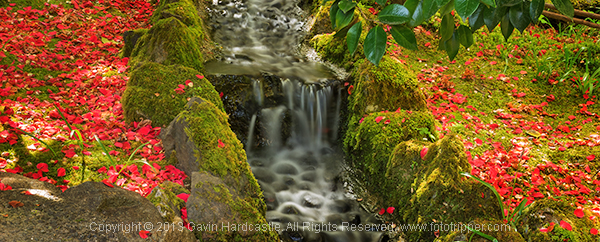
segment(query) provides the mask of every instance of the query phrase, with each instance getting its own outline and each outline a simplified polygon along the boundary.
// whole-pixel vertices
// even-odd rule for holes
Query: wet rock
[[[303,206],[311,208],[318,208],[322,207],[323,203],[323,199],[318,196],[308,193],[310,194],[305,194],[303,197],[302,204]]]
[[[274,182],[276,178],[276,174],[271,171],[270,169],[261,167],[256,167],[251,169],[256,179],[263,182],[268,184]]]
[[[288,214],[299,215],[301,214],[300,210],[293,205],[288,205],[284,207],[279,210],[284,214]]]
[[[298,174],[298,171],[296,167],[291,164],[287,163],[282,163],[284,164],[279,164],[275,166],[274,171],[279,174],[291,175],[295,175]]]
[[[278,182],[273,182],[271,185],[272,189],[277,192],[284,191],[289,189],[289,186],[285,184],[285,183],[281,181],[276,181]]]
[[[289,176],[285,176],[284,178],[283,176],[283,182],[288,186],[294,186],[296,183],[294,179],[295,178],[293,178]]]
[[[340,225],[342,224],[343,220],[342,216],[339,214],[331,214],[326,217],[325,222],[333,224]]]
[[[353,206],[353,202],[348,200],[334,200],[332,204],[328,205],[328,209],[334,212],[335,213],[346,213],[352,210]]]
[[[176,223],[183,222],[181,219],[181,208],[185,207],[185,202],[181,199],[176,196],[182,193],[188,194],[191,192],[180,185],[170,181],[166,181],[153,189],[153,190],[147,197],[155,206],[161,215],[166,221]]]
[[[263,194],[266,206],[267,206],[267,211],[275,210],[278,206],[279,204],[278,202],[275,194],[271,192],[264,192]]]
[[[314,182],[316,179],[317,175],[316,171],[308,171],[301,174],[301,178],[303,181]]]

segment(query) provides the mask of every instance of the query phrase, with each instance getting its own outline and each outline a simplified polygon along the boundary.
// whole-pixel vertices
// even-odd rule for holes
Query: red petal
[[[388,207],[386,211],[388,212],[386,213],[392,214],[394,212],[395,208],[393,207]]]
[[[386,208],[381,208],[381,209],[378,214],[381,215],[382,215],[386,212],[385,209]]]
[[[565,229],[571,231],[572,231],[572,226],[568,223],[562,220],[560,222],[560,226]]]
[[[177,197],[181,199],[185,202],[187,202],[188,198],[189,198],[190,194],[182,193],[180,194],[178,194]]]
[[[584,217],[584,213],[582,209],[577,209],[574,211],[574,215],[575,215],[579,218],[580,218]]]
[[[71,167],[75,170],[79,170],[79,168],[80,167],[76,166]]]
[[[598,234],[598,230],[595,228],[591,228],[590,231],[591,234],[596,235]]]
[[[376,117],[375,121],[377,122],[375,123],[378,123],[386,117],[383,116],[380,116]]]
[[[592,154],[592,155],[587,156],[586,158],[590,161],[594,160],[595,159],[595,155]]]
[[[205,77],[202,75],[196,75],[197,78],[202,79]]]
[[[348,93],[350,96],[352,92],[354,88],[354,87],[355,86],[351,85],[348,87]]]
[[[139,234],[142,239],[144,239],[148,238],[148,234],[151,232],[143,230],[142,230],[138,232],[140,233]]]
[[[102,182],[107,186],[112,188],[113,186],[114,188],[113,184],[112,184],[106,179],[105,178]]]
[[[45,172],[49,172],[48,167],[49,166],[45,163],[40,163],[36,165],[37,169],[40,171]]]
[[[225,146],[225,144],[220,140],[222,139],[218,139],[218,147],[220,148],[224,148]]]
[[[425,157],[428,152],[428,147],[424,147],[420,152],[421,159],[424,160],[425,160]]]
[[[61,168],[58,169],[57,173],[57,177],[62,177],[66,175],[66,173],[65,169],[61,167]]]

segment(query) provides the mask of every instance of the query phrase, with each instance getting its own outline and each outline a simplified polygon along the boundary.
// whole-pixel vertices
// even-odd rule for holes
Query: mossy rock
[[[176,222],[176,218],[181,216],[180,209],[186,206],[184,201],[177,196],[178,194],[185,193],[189,194],[191,192],[182,186],[178,184],[168,181],[166,181],[153,189],[151,193],[147,197],[157,209],[163,218],[168,222]]]
[[[137,30],[127,31],[123,33],[123,38],[124,46],[121,53],[122,57],[130,57],[132,52],[136,45],[136,44],[141,37],[147,33],[148,29],[135,29]]]
[[[204,39],[204,34],[201,27],[189,27],[178,19],[173,16],[168,18],[159,20],[154,25],[146,34],[139,39],[131,55],[130,65],[136,68],[140,65],[146,62],[154,62],[169,65],[177,64],[192,68],[203,72],[203,63],[202,42]]]
[[[266,224],[265,214],[266,208],[260,188],[246,160],[246,155],[241,143],[229,127],[227,114],[212,103],[199,97],[193,97],[185,106],[185,108],[164,131],[161,135],[167,156],[176,156],[179,163],[177,166],[192,177],[192,193],[187,203],[188,217],[197,226],[210,226],[216,222],[221,229],[221,222],[236,224]],[[216,230],[202,231],[196,230],[197,237],[204,240],[219,241],[277,241],[277,234],[273,231],[234,231],[220,229]]]
[[[435,138],[437,135],[434,124],[434,119],[429,112],[417,111],[402,111],[400,112],[381,112],[369,114],[352,129],[347,130],[344,142],[344,147],[352,159],[355,169],[362,170],[366,181],[377,185],[377,181],[382,178],[389,159],[395,146],[402,141],[427,139],[429,136],[417,130],[420,128],[428,130]]]
[[[468,172],[471,167],[467,160],[461,140],[456,135],[449,135],[428,146],[428,151],[423,160],[420,154],[426,144],[422,142],[409,141],[401,143],[395,148],[392,156],[387,166],[387,170],[382,180],[381,190],[374,190],[384,202],[383,206],[396,206],[398,212],[392,216],[402,224],[429,224],[433,223],[454,224],[465,224],[476,219],[496,220],[501,218],[499,205],[492,191],[480,183],[459,174],[463,172]],[[433,241],[436,237],[433,230],[425,231],[406,231],[407,241]],[[441,230],[440,235],[445,236],[453,232]]]
[[[218,109],[223,110],[223,105],[218,93],[214,89],[211,83],[206,78],[200,79],[196,75],[203,75],[198,71],[184,66],[176,65],[168,66],[152,62],[148,62],[133,71],[122,99],[122,103],[126,122],[139,121],[140,118],[146,118],[152,120],[155,126],[163,126],[168,124],[183,110],[188,98],[195,96],[201,97],[215,105]],[[185,93],[179,94],[175,91],[180,84],[185,86]],[[185,84],[186,80],[190,80],[193,84],[193,88]]]
[[[363,115],[368,113],[387,110],[392,111],[397,110],[398,108],[406,110],[427,110],[424,93],[420,89],[416,74],[405,65],[389,56],[384,56],[378,67],[367,61],[362,61],[353,72],[352,77],[354,81],[354,89],[349,97],[349,109],[352,116],[352,123],[363,117]]]
[[[193,1],[189,0],[163,0],[165,1],[160,1],[159,6],[155,10],[150,20],[151,23],[156,24],[162,19],[166,19],[172,17],[176,18],[189,27],[201,27],[202,23],[202,19],[200,18],[199,13]]]
[[[594,241],[598,240],[597,235],[592,235],[589,231],[593,228],[599,228],[600,224],[588,218],[595,215],[588,209],[583,209],[585,217],[579,218],[574,214],[576,207],[576,200],[572,198],[563,198],[559,199],[547,198],[540,200],[536,200],[533,205],[524,211],[520,225],[519,230],[528,241],[535,242],[547,241],[548,242],[555,242],[566,241],[573,242]],[[561,227],[560,223],[562,220],[573,227],[570,231]],[[541,232],[539,228],[547,228],[549,232]]]

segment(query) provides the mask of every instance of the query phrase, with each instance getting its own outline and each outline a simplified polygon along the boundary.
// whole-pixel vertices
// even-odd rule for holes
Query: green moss
[[[148,29],[137,29],[132,31],[134,32],[132,33],[127,33],[127,32],[123,34],[124,39],[123,41],[125,45],[124,46],[122,50],[122,56],[125,57],[130,57],[140,37],[144,36],[148,31]]]
[[[394,112],[386,112],[373,113],[367,116],[352,129],[348,130],[345,137],[344,146],[349,154],[356,169],[362,170],[367,182],[378,184],[377,180],[382,179],[388,161],[396,144],[411,139],[420,140],[427,139],[426,135],[420,133],[416,128],[427,128],[432,134],[436,135],[434,120],[429,112],[415,111],[403,111],[398,113]],[[375,120],[379,117],[384,117],[378,122]]]
[[[475,181],[465,179],[458,173],[470,170],[470,165],[467,161],[461,140],[456,135],[450,135],[429,146],[425,160],[421,159],[420,153],[426,144],[421,142],[409,141],[401,143],[395,148],[385,171],[385,177],[381,179],[380,185],[381,189],[373,189],[383,202],[382,206],[389,206],[389,204],[402,204],[394,215],[394,219],[402,223],[412,224],[421,223],[466,224],[477,218],[488,219],[499,219],[501,216],[499,207],[492,191]],[[435,239],[435,235],[430,231],[407,231],[408,241],[431,241]],[[448,235],[452,231],[440,231],[442,236]]]
[[[250,169],[246,161],[246,155],[242,145],[230,128],[227,120],[228,116],[222,109],[218,108],[213,104],[203,99],[202,103],[194,102],[178,115],[179,119],[184,119],[188,124],[189,129],[185,130],[187,134],[192,138],[193,142],[198,146],[200,165],[199,170],[203,171],[207,171],[217,176],[223,177],[228,174],[234,177],[239,177],[242,175],[251,175]],[[219,140],[223,143],[223,148],[219,147]],[[258,189],[257,183],[254,188]]]
[[[204,34],[201,27],[189,27],[176,18],[171,17],[159,20],[146,34],[139,39],[132,53],[131,65],[135,67],[145,62],[155,62],[167,65],[177,64],[189,67],[203,72],[203,56],[201,43],[204,38]]]
[[[161,126],[168,125],[179,112],[183,110],[188,98],[195,96],[201,97],[214,104],[218,109],[223,110],[223,104],[218,94],[210,83],[206,78],[200,79],[195,75],[202,75],[196,70],[179,65],[167,66],[156,63],[149,62],[134,70],[132,73],[122,100],[125,119],[128,122],[137,121],[141,118],[147,118],[152,120],[154,125]],[[177,85],[184,85],[185,87],[183,94],[179,94],[174,90],[180,87]],[[192,81],[193,87],[185,85],[186,79]]]
[[[555,242],[568,241],[572,242],[579,241],[593,241],[598,240],[596,236],[590,233],[590,228],[598,228],[598,223],[593,220],[587,218],[594,215],[588,209],[584,209],[584,218],[579,218],[574,215],[575,205],[576,199],[572,198],[563,198],[556,200],[547,197],[546,199],[536,200],[534,204],[524,212],[522,225],[519,229],[526,239],[533,242],[550,241]],[[571,231],[562,228],[560,224],[561,221],[567,222],[572,227]],[[539,228],[547,228],[549,232],[540,232]]]
[[[159,5],[153,13],[152,17],[150,18],[150,22],[154,24],[158,23],[161,19],[165,19],[170,17],[174,17],[178,19],[183,23],[189,27],[200,27],[202,23],[202,19],[198,16],[198,12],[192,1],[188,0],[166,0],[164,1],[160,1]]]
[[[477,219],[472,222],[468,223],[469,227],[476,230],[493,237],[500,241],[525,242],[522,236],[507,224],[506,224],[499,220],[485,220]],[[465,227],[468,224],[463,224],[460,228],[463,230],[453,232],[442,238],[442,241],[446,242],[463,241],[467,241],[468,237],[470,239],[468,241],[490,241],[478,235],[471,232]]]
[[[175,216],[180,216],[179,212],[181,208],[186,206],[185,202],[177,196],[178,194],[185,193],[189,194],[191,192],[182,186],[173,182],[167,181],[167,182],[160,184],[159,183],[159,187],[154,189],[147,197],[157,208],[163,217],[169,222],[174,222]]]

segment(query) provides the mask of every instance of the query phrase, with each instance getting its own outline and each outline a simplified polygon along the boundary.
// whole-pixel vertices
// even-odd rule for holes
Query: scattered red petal
[[[58,169],[57,172],[57,177],[62,177],[66,175],[66,170],[62,167]]]
[[[591,228],[590,230],[590,234],[595,235],[599,234],[598,233],[598,229],[594,228]]]
[[[381,215],[385,214],[386,210],[385,208],[381,208],[379,212],[377,213],[380,215]]]
[[[150,232],[145,230],[141,230],[140,232],[139,230],[139,234],[142,239],[144,239],[148,238],[149,234],[150,234]]]
[[[584,217],[584,213],[582,209],[577,209],[574,211],[574,215],[575,215],[579,218],[580,218]]]
[[[395,208],[396,207],[388,207],[386,211],[388,214],[392,214],[394,212]]]
[[[225,144],[220,140],[222,139],[218,139],[218,147],[220,148],[224,148],[225,146]]]
[[[560,226],[564,229],[569,230],[567,231],[572,231],[572,226],[568,223],[563,220],[560,221]]]
[[[185,202],[187,202],[188,198],[189,198],[190,194],[182,193],[180,194],[178,194],[177,197],[181,199]]]
[[[428,147],[424,147],[420,152],[421,159],[424,160],[425,160],[425,157],[428,152]]]
[[[37,169],[42,172],[49,172],[48,167],[49,166],[45,163],[38,163],[36,166]]]
[[[113,186],[114,188],[114,185],[110,183],[107,179],[104,179],[102,182],[107,186],[112,188]]]

